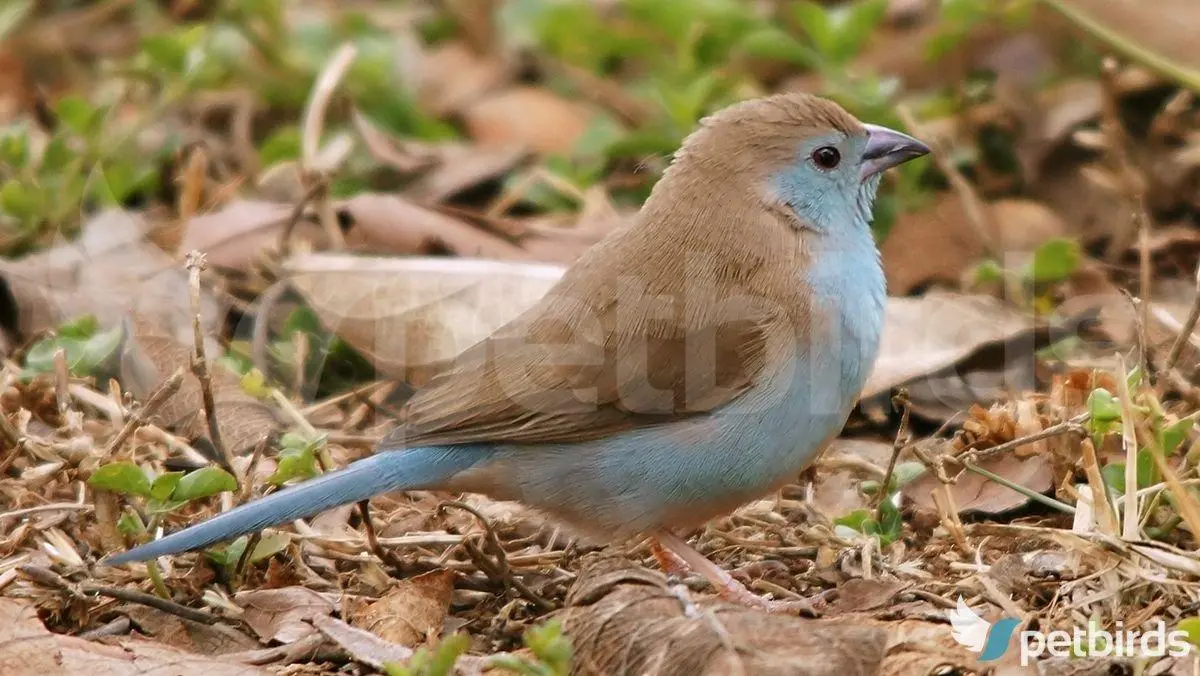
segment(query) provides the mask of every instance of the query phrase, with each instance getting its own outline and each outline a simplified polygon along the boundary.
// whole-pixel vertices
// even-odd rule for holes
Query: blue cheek
[[[775,181],[776,194],[808,225],[823,232],[830,232],[851,226],[856,211],[855,196],[850,194],[841,183],[838,174],[820,172],[806,163],[779,174]]]

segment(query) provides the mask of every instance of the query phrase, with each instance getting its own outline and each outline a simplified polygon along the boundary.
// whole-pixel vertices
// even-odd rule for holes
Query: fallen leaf
[[[922,287],[933,284],[959,285],[965,273],[985,257],[985,248],[969,221],[960,199],[952,193],[941,193],[932,204],[921,210],[901,213],[880,246],[889,293],[903,297]],[[1009,255],[1031,252],[1045,241],[1070,234],[1068,227],[1054,211],[1044,205],[1026,199],[1001,199],[984,205],[986,212],[983,226],[997,247],[1001,265]]]
[[[1029,502],[1028,498],[1020,493],[973,472],[963,472],[950,489],[959,513],[1000,514],[1023,506]],[[1021,458],[1014,454],[1004,454],[978,462],[980,467],[1038,493],[1044,493],[1051,489],[1054,479],[1049,460],[1043,456],[1037,455]],[[904,487],[903,493],[917,508],[930,511],[937,511],[931,494],[939,486],[939,481],[928,472],[914,479]]]
[[[620,559],[598,558],[585,562],[567,597],[567,606],[562,615],[565,633],[572,638],[575,651],[574,672],[581,675],[623,673],[654,674],[658,676],[703,676],[711,674],[838,676],[863,676],[875,674],[884,658],[888,634],[882,627],[769,614],[710,600],[697,600],[700,612],[690,614],[679,600],[669,591],[661,574],[634,567]],[[721,632],[711,630],[713,617],[719,618]]]
[[[343,649],[354,659],[373,668],[382,670],[385,665],[393,663],[406,663],[415,652],[410,648],[390,643],[369,632],[354,627],[340,620],[324,615],[313,618],[312,623],[315,628]]]
[[[377,253],[421,255],[452,253],[463,256],[497,259],[522,259],[528,256],[520,247],[493,234],[452,217],[418,205],[399,196],[373,193],[362,193],[339,204],[338,209],[349,221],[350,227],[347,233],[347,243],[357,248]]]
[[[310,622],[316,618],[332,614],[336,608],[333,602],[320,593],[303,587],[294,586],[276,589],[266,589],[243,591],[236,594],[234,601],[244,609],[243,620],[263,641],[278,641],[286,644],[298,641],[308,636],[315,630]]]
[[[184,370],[184,379],[179,389],[162,404],[151,418],[157,425],[172,429],[189,440],[208,439],[208,426],[204,416],[203,391],[199,379],[191,372],[190,365],[193,354],[190,335],[187,344],[181,343],[137,314],[124,323],[126,333],[120,361],[121,384],[137,398],[144,401],[162,382],[180,368]],[[219,432],[224,446],[234,455],[250,450],[279,426],[271,408],[245,391],[239,377],[216,361],[217,351],[207,347],[208,365]]]
[[[1182,66],[1195,69],[1200,68],[1200,45],[1195,38],[1194,27],[1200,23],[1200,5],[1190,0],[1158,0],[1154,5],[1154,11],[1147,11],[1139,3],[1126,0],[1060,0],[1061,4],[1081,14],[1121,37],[1130,44],[1171,60]]]
[[[119,638],[105,644],[49,632],[39,620],[36,607],[26,601],[0,597],[0,672],[8,676],[70,676],[76,674],[88,674],[92,676],[123,676],[129,674],[170,674],[174,676],[240,676],[263,675],[271,672],[251,666],[186,652],[175,647],[136,638]]]
[[[466,145],[450,145],[441,149],[436,164],[408,191],[415,196],[431,202],[440,202],[448,199],[459,193],[500,177],[519,165],[530,153],[522,146],[479,147]]]
[[[390,377],[405,378],[407,369],[444,363],[485,337],[536,303],[561,276],[562,268],[550,265],[457,258],[372,258],[335,254],[308,254],[291,258],[282,265],[285,277],[317,314],[326,329],[340,336]]]
[[[811,500],[814,506],[831,519],[845,515],[857,509],[869,507],[870,499],[858,490],[863,479],[881,481],[893,451],[892,443],[878,441],[840,438],[834,440],[826,451],[821,456],[815,478],[813,495]]]
[[[416,647],[440,636],[448,612],[455,576],[452,571],[437,570],[400,581],[379,599],[350,614],[350,622],[355,626],[370,632],[393,644],[408,647]]]
[[[110,209],[94,217],[84,227],[79,239],[17,260],[0,260],[0,277],[14,300],[16,316],[5,318],[4,325],[17,327],[22,337],[53,328],[68,320],[86,314],[94,315],[102,328],[118,325],[129,310],[135,311],[176,339],[190,342],[193,331],[186,274],[182,264],[148,241],[146,225],[138,215]],[[219,321],[218,303],[206,292],[202,292],[201,313],[204,329],[210,329]]]
[[[465,126],[472,139],[484,146],[506,146],[521,145],[542,154],[566,153],[570,151],[587,130],[594,112],[586,106],[568,100],[548,90],[529,86],[522,86],[487,96],[466,107],[462,113]]]
[[[502,60],[490,55],[481,57],[465,43],[458,40],[449,40],[439,44],[424,56],[417,91],[423,109],[439,117],[457,114],[487,94],[506,84],[512,75]]]
[[[203,624],[159,610],[145,606],[131,604],[121,609],[138,627],[142,632],[162,643],[179,649],[211,656],[251,650],[261,647],[254,639],[226,624]]]
[[[984,346],[1004,342],[1034,327],[1030,313],[1018,311],[989,296],[971,295],[937,291],[918,298],[889,298],[878,359],[862,393],[862,399],[868,399],[921,376],[929,375],[958,362]]]
[[[215,266],[237,270],[246,268],[264,253],[278,250],[280,237],[293,209],[290,205],[267,201],[237,200],[219,210],[194,217],[187,222],[180,250],[184,252],[196,250],[206,253],[208,262]],[[320,228],[313,223],[301,220],[292,236],[312,241],[317,248],[325,243],[325,238]]]
[[[911,586],[911,582],[882,577],[868,579],[858,578],[848,580],[839,586],[836,599],[830,604],[830,614],[838,614],[869,611],[889,604],[895,596]]]

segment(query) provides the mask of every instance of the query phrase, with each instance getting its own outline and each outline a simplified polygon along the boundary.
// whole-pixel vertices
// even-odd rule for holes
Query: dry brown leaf
[[[45,629],[38,617],[36,607],[25,601],[0,597],[0,672],[8,676],[73,676],[79,674],[94,676],[122,676],[146,673],[179,676],[250,676],[270,673],[259,668],[186,652],[172,646],[134,638],[119,638],[110,644],[87,641],[76,637],[54,634]]]
[[[829,615],[869,611],[888,605],[897,594],[912,586],[912,583],[890,578],[879,577],[870,579],[858,578],[848,580],[838,587],[837,598],[830,604]]]
[[[542,154],[566,153],[570,151],[587,129],[594,114],[587,106],[567,100],[549,90],[528,86],[522,86],[484,97],[467,107],[463,112],[464,123],[470,136],[478,143],[488,146],[506,146],[521,145]]]
[[[193,349],[190,335],[186,346],[138,315],[134,315],[125,323],[126,333],[122,349],[120,369],[122,386],[143,402],[159,384],[181,367],[185,372],[181,387],[159,407],[152,419],[158,425],[172,429],[191,440],[208,439],[208,428],[204,416],[203,396],[200,382],[190,371]],[[210,371],[218,425],[223,444],[233,455],[252,449],[279,425],[271,408],[243,391],[239,377],[211,358],[217,352],[208,348]]]
[[[242,620],[264,641],[278,641],[285,644],[295,642],[309,636],[314,630],[311,621],[318,617],[332,614],[336,608],[333,602],[320,593],[303,587],[295,586],[276,589],[263,589],[237,592],[234,601],[245,610]]]
[[[963,472],[949,490],[960,513],[970,513],[999,514],[1025,505],[1029,500],[1025,495],[972,472]],[[1054,477],[1050,460],[1044,456],[1038,455],[1020,458],[1014,454],[1006,454],[982,460],[978,463],[980,467],[1036,492],[1043,493],[1051,489]],[[902,492],[918,508],[930,511],[937,511],[931,494],[939,485],[937,478],[926,472],[905,485]]]
[[[378,253],[389,253],[413,255],[454,253],[463,256],[496,259],[524,259],[528,255],[517,245],[488,232],[445,214],[418,205],[399,196],[373,193],[362,193],[341,203],[338,208],[349,220],[351,226],[347,234],[347,243],[357,249]]]
[[[186,275],[182,265],[147,240],[145,223],[137,215],[111,209],[98,215],[86,224],[79,239],[17,260],[0,260],[0,275],[15,300],[17,316],[12,323],[24,336],[55,327],[67,320],[86,314],[94,315],[102,326],[116,326],[130,310],[136,311],[177,339],[191,341],[192,323]],[[206,293],[202,293],[202,317],[206,328],[216,325],[219,315],[218,304]]]
[[[1033,327],[1032,317],[988,296],[968,295],[938,291],[916,298],[889,298],[879,356],[862,394],[863,400],[875,396],[916,378],[931,374],[960,361],[982,347],[1008,340]]]
[[[1200,68],[1200,42],[1196,41],[1195,27],[1200,24],[1200,5],[1192,0],[1157,0],[1150,12],[1145,4],[1130,0],[1062,0],[1063,4],[1076,9],[1132,43],[1190,68]]]
[[[414,196],[433,202],[440,202],[462,192],[499,177],[518,166],[530,153],[522,146],[479,147],[462,145],[449,145],[440,149],[437,165],[423,176],[410,191]]]
[[[137,626],[144,633],[162,643],[183,650],[211,656],[253,650],[261,647],[254,639],[226,624],[203,624],[152,608],[139,605],[129,605],[121,609]]]
[[[450,40],[441,43],[427,54],[422,63],[418,92],[422,108],[439,117],[456,114],[488,93],[506,84],[510,77],[510,72],[503,61],[491,55],[480,56],[462,41]]]
[[[448,612],[455,576],[452,571],[437,570],[400,581],[378,600],[350,613],[350,622],[355,626],[370,632],[390,643],[407,647],[416,647],[438,637],[441,633]]]
[[[414,653],[412,649],[390,643],[369,632],[354,627],[340,620],[320,614],[311,621],[314,627],[344,650],[355,660],[372,667],[382,670],[386,664],[407,662]]]
[[[960,199],[952,193],[940,193],[934,202],[924,209],[900,214],[880,247],[890,294],[906,295],[923,286],[933,284],[959,285],[964,274],[983,258],[986,250],[968,221]],[[1030,252],[1046,240],[1071,234],[1068,227],[1054,211],[1034,201],[1021,199],[1002,199],[985,205],[986,217],[985,227],[998,247],[1000,256]]]
[[[881,480],[893,451],[892,443],[869,440],[839,438],[834,440],[826,451],[821,456],[815,478],[812,504],[830,519],[844,515],[856,509],[869,507],[869,498],[860,492],[859,487],[863,479]],[[873,475],[872,467],[878,470],[878,475]]]
[[[340,336],[389,376],[404,378],[406,369],[443,363],[485,337],[538,301],[563,273],[561,268],[549,265],[449,258],[371,258],[332,254],[311,254],[291,258],[282,266],[288,282],[301,293],[328,330]]]
[[[689,616],[679,598],[667,590],[663,576],[616,559],[595,559],[585,563],[567,598],[568,607],[563,613],[564,628],[575,646],[575,674],[633,673],[657,676],[696,676],[739,673],[746,675],[865,676],[876,673],[884,657],[888,634],[882,628],[769,614],[720,602],[698,600],[701,612]]]
[[[194,217],[187,224],[179,251],[197,250],[206,254],[208,262],[215,266],[233,269],[244,269],[260,257],[261,252],[277,251],[281,234],[292,211],[291,205],[265,201],[237,200],[217,211]],[[293,237],[314,241],[314,246],[321,246],[325,240],[320,228],[309,222],[301,221],[293,232]]]

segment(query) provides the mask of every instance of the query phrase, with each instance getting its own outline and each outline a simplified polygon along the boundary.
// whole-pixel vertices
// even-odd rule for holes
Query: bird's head
[[[930,148],[913,137],[881,126],[862,123],[832,101],[807,94],[787,93],[737,104],[708,117],[680,150],[668,178],[697,185],[688,177],[704,176],[704,183],[718,183],[763,200],[767,208],[785,213],[796,228],[834,235],[847,229],[865,229],[870,222],[872,206],[882,171],[928,153]]]

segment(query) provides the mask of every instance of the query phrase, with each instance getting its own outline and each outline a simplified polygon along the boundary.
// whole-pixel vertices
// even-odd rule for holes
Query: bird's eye
[[[839,165],[841,158],[840,152],[835,148],[831,146],[823,146],[815,150],[812,154],[812,158],[816,165],[822,169],[829,170],[836,168]]]

